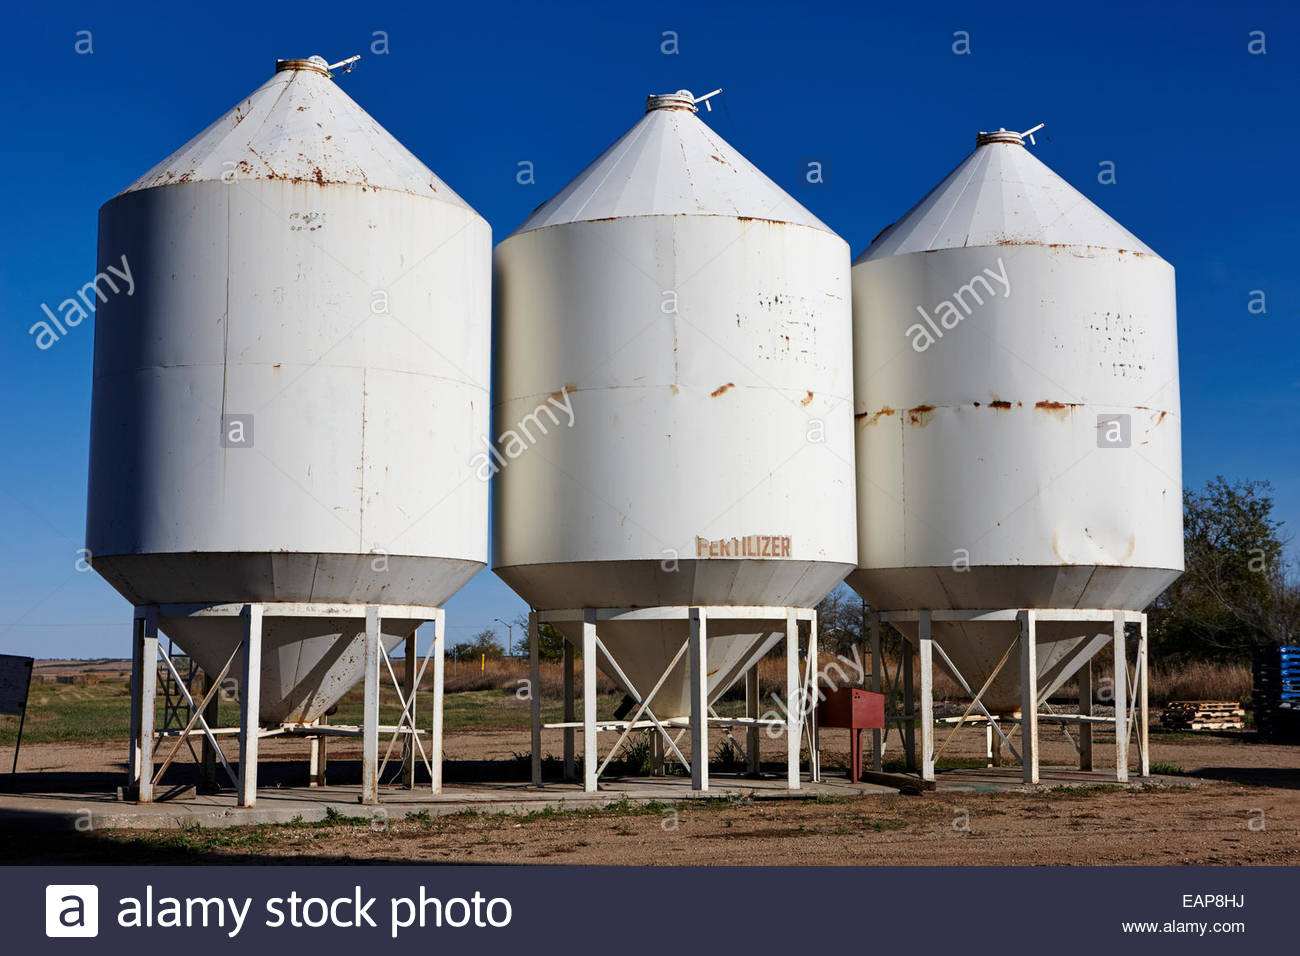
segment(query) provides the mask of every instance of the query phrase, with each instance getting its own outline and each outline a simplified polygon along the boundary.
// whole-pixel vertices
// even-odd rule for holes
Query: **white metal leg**
[[[929,782],[935,779],[934,753],[933,664],[932,620],[930,611],[922,611],[918,621],[918,662],[921,683],[920,700],[921,764],[921,778]]]
[[[1116,780],[1125,783],[1128,779],[1128,687],[1125,617],[1123,612],[1117,611],[1114,616],[1113,625],[1113,656],[1114,676],[1113,681],[1115,718],[1116,766]]]
[[[1148,665],[1149,651],[1147,627],[1147,615],[1143,614],[1139,622],[1140,634],[1139,640],[1138,673],[1139,736],[1141,755],[1141,777],[1150,777],[1149,707],[1148,678]]]
[[[814,610],[809,620],[808,633],[807,667],[809,672],[806,690],[807,700],[805,712],[808,723],[810,758],[810,778],[812,782],[821,782],[820,761],[820,743],[817,707],[821,700],[820,689],[820,668],[816,613]]]
[[[758,719],[760,712],[760,686],[757,660],[745,675],[745,686],[746,716],[751,719]],[[760,751],[761,731],[757,725],[747,728],[746,747],[747,770],[749,774],[756,776],[761,772],[761,760]]]
[[[140,615],[144,608],[136,608],[136,612],[132,619],[131,644],[132,663],[129,688],[130,700],[129,742],[128,757],[128,790],[137,793],[141,774],[140,727],[142,684],[142,622]]]
[[[1037,784],[1039,780],[1038,685],[1036,625],[1036,611],[1028,610],[1019,614],[1020,668],[1022,696],[1021,713],[1022,748],[1022,778],[1025,783]]]
[[[443,752],[444,698],[446,653],[445,638],[445,613],[440,607],[434,620],[434,646],[432,650],[433,678],[433,705],[430,758],[431,768],[431,789],[433,793],[441,793],[443,789]]]
[[[529,678],[531,764],[531,777],[533,785],[540,787],[542,783],[541,700],[541,679],[540,672],[539,627],[536,612],[530,612],[528,616]]]
[[[570,725],[575,719],[575,702],[574,645],[564,638],[562,656],[563,680],[563,721]],[[569,781],[576,779],[575,749],[575,729],[570,726],[563,730],[563,746],[564,780]]]
[[[598,787],[597,774],[598,767],[597,744],[597,633],[595,609],[589,608],[584,611],[582,660],[583,678],[583,730],[584,792],[596,792]]]
[[[139,713],[139,726],[137,742],[139,765],[138,801],[142,803],[151,803],[153,798],[154,754],[154,738],[156,707],[158,655],[158,615],[156,607],[148,607],[142,618],[136,622],[137,640],[141,665],[139,679],[140,690]]]
[[[1085,718],[1093,715],[1093,705],[1092,662],[1088,660],[1078,672],[1078,713]],[[1092,771],[1094,767],[1093,746],[1093,725],[1087,721],[1081,721],[1079,729],[1079,766],[1081,771]]]
[[[314,737],[310,739],[309,762],[309,787],[313,788],[323,786],[325,777],[324,764],[326,753],[324,737]]]
[[[902,666],[903,671],[904,721],[902,726],[905,757],[905,768],[911,772],[917,768],[916,756],[915,733],[917,711],[914,674],[914,650],[906,639],[901,642]]]
[[[692,790],[706,792],[709,788],[708,765],[709,757],[707,679],[707,619],[705,609],[695,606],[690,610],[689,663]]]
[[[786,614],[786,660],[787,710],[786,714],[787,772],[788,789],[797,790],[801,788],[800,767],[800,755],[802,731],[802,703],[800,699],[800,690],[798,660],[798,620],[792,610]]]
[[[882,688],[882,669],[884,665],[881,644],[880,620],[878,612],[872,611],[869,615],[868,623],[870,639],[871,681],[870,688],[874,693],[880,693]],[[883,735],[881,729],[872,729],[872,769],[876,772],[881,772],[883,768]]]
[[[243,659],[240,690],[241,721],[240,726],[240,784],[239,807],[253,807],[256,802],[260,732],[260,687],[262,650],[263,606],[259,604],[249,604],[244,607]]]
[[[364,680],[362,780],[361,803],[372,805],[379,803],[378,774],[379,679],[379,651],[381,636],[380,608],[374,606],[366,607],[364,650],[365,657]]]

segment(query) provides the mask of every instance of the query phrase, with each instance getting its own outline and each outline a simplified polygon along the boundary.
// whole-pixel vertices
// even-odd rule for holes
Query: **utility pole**
[[[514,624],[499,618],[495,618],[494,621],[501,623],[508,628],[508,646],[507,648],[509,656],[515,656],[515,648],[513,640],[513,630]]]

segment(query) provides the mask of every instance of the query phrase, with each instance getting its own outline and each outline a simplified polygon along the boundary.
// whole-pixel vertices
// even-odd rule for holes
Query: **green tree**
[[[821,651],[828,651],[851,658],[856,647],[858,654],[862,653],[864,613],[862,599],[845,585],[840,584],[817,605],[818,644]]]
[[[539,659],[550,661],[561,661],[563,657],[563,650],[565,643],[565,639],[560,631],[549,623],[544,623],[539,626]],[[575,658],[581,658],[581,652],[575,646],[574,651]]]
[[[489,660],[503,659],[505,652],[494,629],[486,629],[477,633],[468,641],[451,647],[449,654],[455,661],[476,661],[484,656]]]
[[[1231,483],[1219,475],[1199,491],[1184,491],[1184,531],[1185,573],[1160,596],[1150,610],[1153,651],[1178,657],[1241,658],[1254,643],[1293,643],[1297,638],[1297,624],[1300,619],[1300,592],[1285,563],[1281,523],[1272,517],[1273,501],[1268,481],[1242,481]]]
[[[562,661],[564,642],[563,636],[559,630],[549,623],[542,623],[539,627],[539,659],[546,661]],[[513,620],[522,635],[521,641],[524,653],[527,654],[528,614],[520,614]],[[575,647],[575,656],[580,658],[580,654]]]

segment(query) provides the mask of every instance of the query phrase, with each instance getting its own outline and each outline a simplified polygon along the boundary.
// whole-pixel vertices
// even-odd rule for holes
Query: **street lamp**
[[[494,621],[501,623],[508,628],[508,649],[510,656],[514,656],[513,629],[515,624],[496,617]]]

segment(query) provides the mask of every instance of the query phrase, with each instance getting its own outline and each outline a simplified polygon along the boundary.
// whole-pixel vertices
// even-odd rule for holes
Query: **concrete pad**
[[[1103,786],[1139,789],[1150,786],[1196,785],[1203,782],[1190,777],[1158,775],[1143,778],[1131,771],[1128,782],[1121,783],[1116,780],[1114,770],[1081,771],[1076,768],[1062,767],[1040,767],[1040,782],[1036,785],[1024,784],[1020,766],[945,770],[937,773],[935,792],[1044,792],[1050,794],[1052,789]]]
[[[598,793],[586,794],[578,784],[553,782],[537,787],[519,781],[447,785],[441,795],[422,789],[382,788],[380,806],[360,805],[357,787],[268,787],[260,791],[255,808],[237,808],[233,791],[199,795],[191,788],[179,788],[174,798],[142,805],[102,791],[102,780],[84,791],[69,788],[48,792],[0,793],[0,830],[178,829],[188,827],[225,827],[324,821],[332,814],[361,820],[394,821],[410,815],[447,815],[467,812],[508,814],[600,808],[619,803],[669,803],[705,799],[791,800],[828,799],[916,792],[917,776],[905,774],[879,775],[873,783],[850,784],[846,777],[828,775],[819,783],[804,782],[801,791],[787,791],[784,778],[773,774],[759,779],[714,773],[707,793],[692,792],[688,777],[603,779]],[[1113,770],[1086,772],[1064,767],[1041,767],[1039,786],[1025,786],[1019,767],[947,770],[938,773],[934,793],[989,792],[1045,792],[1061,787],[1126,786],[1130,788],[1200,784],[1193,778],[1174,776],[1131,777],[1127,784],[1116,784]]]
[[[238,809],[234,793],[197,794],[191,789],[170,800],[146,804],[124,801],[104,792],[81,792],[0,794],[0,829],[176,829],[194,826],[224,827],[323,821],[331,814],[376,821],[391,821],[418,814],[441,815],[468,812],[513,814],[554,810],[575,810],[604,807],[625,801],[633,803],[672,802],[705,799],[797,800],[897,793],[897,788],[871,784],[851,784],[845,779],[808,783],[800,791],[787,791],[784,778],[720,778],[716,774],[707,793],[691,791],[689,778],[605,780],[597,794],[586,794],[578,784],[550,783],[539,788],[523,783],[490,783],[448,786],[436,796],[426,790],[382,789],[380,806],[361,805],[355,788],[270,788],[259,791],[256,807]]]

